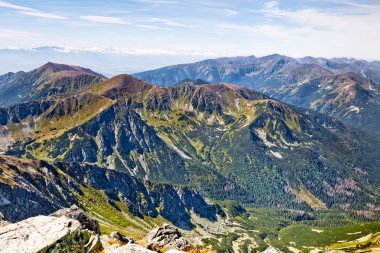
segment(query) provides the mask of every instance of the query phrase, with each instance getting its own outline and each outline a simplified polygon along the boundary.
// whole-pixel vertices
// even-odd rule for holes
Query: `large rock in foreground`
[[[85,252],[85,237],[80,222],[76,220],[68,218],[64,216],[58,218],[50,216],[37,216],[15,223],[0,227],[0,248],[2,252],[32,253],[39,252]]]
[[[172,226],[168,225],[164,225],[163,227],[156,228],[148,233],[145,238],[147,242],[147,248],[152,250],[159,251],[163,249],[167,250],[170,249],[185,250],[189,248],[190,246],[189,242],[182,236],[178,229]]]
[[[276,248],[272,247],[269,247],[264,251],[261,253],[283,253],[283,252]]]
[[[61,209],[50,215],[56,217],[60,217],[64,216],[68,218],[78,220],[81,224],[83,229],[88,229],[95,232],[95,233],[100,234],[100,229],[98,221],[88,215],[81,209],[77,206],[73,205],[69,208],[67,208]]]
[[[156,251],[152,251],[136,244],[128,244],[123,246],[116,244],[109,247],[105,248],[104,252],[107,253],[156,253]]]
[[[49,216],[37,216],[12,224],[3,223],[0,227],[0,252],[33,253],[49,252],[54,253],[93,253],[103,251],[107,253],[148,253],[159,252],[174,249],[174,253],[182,252],[191,246],[187,241],[175,227],[168,225],[152,230],[145,238],[147,243],[146,248],[134,243],[134,240],[130,239],[115,231],[108,235],[104,235],[100,236],[99,229],[99,223],[74,204],[69,208],[65,208],[57,211]]]

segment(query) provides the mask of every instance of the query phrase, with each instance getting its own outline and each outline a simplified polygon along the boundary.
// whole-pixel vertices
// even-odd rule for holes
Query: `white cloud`
[[[248,29],[252,34],[258,34],[257,29],[262,32],[261,37],[272,35],[280,39],[276,43],[280,43],[276,51],[292,55],[308,55],[332,57],[333,56],[347,56],[361,58],[372,59],[376,57],[374,52],[379,52],[380,48],[379,44],[380,38],[380,21],[379,23],[380,10],[377,5],[372,6],[368,5],[358,4],[354,2],[338,0],[334,2],[344,4],[336,8],[326,9],[312,8],[290,9],[281,8],[281,5],[276,1],[271,1],[264,4],[262,9],[249,11],[263,15],[263,24],[257,25]],[[282,42],[281,38],[289,39]],[[264,23],[267,22],[270,26]]]
[[[0,7],[2,7],[14,9],[28,11],[37,11],[34,9],[18,5],[13,5],[15,4],[8,3],[4,1],[0,1]]]
[[[176,56],[180,55],[195,56],[218,56],[222,54],[216,54],[208,52],[189,51],[177,50],[155,49],[128,48],[120,47],[72,47],[68,46],[66,47],[50,47],[51,50],[56,52],[63,53],[76,53],[87,52],[107,54],[130,55],[161,55]],[[38,51],[40,48],[24,48],[15,47],[6,49],[10,49],[17,50]]]
[[[157,26],[151,25],[138,24],[137,26],[136,24],[136,27],[150,29],[160,30],[171,31],[175,31],[175,30],[170,28]]]
[[[179,2],[170,0],[131,0],[134,2],[148,4],[159,4],[157,5],[166,4],[179,4]]]
[[[31,16],[46,18],[53,19],[67,19],[66,17],[50,13],[45,12],[35,9],[18,5],[11,4],[7,2],[3,1],[0,1],[0,7],[8,8],[12,9],[19,10],[18,13]]]
[[[306,8],[295,10],[290,10],[280,9],[277,4],[272,3],[270,4],[266,3],[260,12],[268,17],[277,19],[281,22],[290,22],[296,25],[303,26],[309,26],[316,29],[329,30],[334,30],[338,33],[349,32],[352,34],[368,29],[375,31],[373,28],[380,28],[380,24],[378,21],[378,17],[380,14],[380,10],[364,8],[355,8],[351,10],[345,10],[340,12],[339,10],[331,11],[312,8]],[[359,30],[352,30],[356,28]]]
[[[278,24],[265,24],[251,25],[229,24],[221,24],[216,27],[223,31],[230,30],[245,33],[251,36],[258,36],[262,37],[275,38],[285,40],[298,40],[310,32],[311,27],[295,28],[288,28]]]
[[[161,23],[168,26],[179,27],[193,27],[193,26],[185,24],[170,20],[161,18],[149,18],[145,19],[145,22],[157,23]]]
[[[224,10],[227,16],[235,16],[239,14],[239,12],[235,10],[230,9],[226,9]]]
[[[66,17],[54,14],[42,12],[36,11],[19,11],[19,13],[26,15],[38,17],[53,19],[58,19],[63,20],[68,18]]]
[[[80,19],[84,20],[98,23],[113,24],[129,24],[129,23],[122,19],[117,17],[103,16],[80,16]]]
[[[277,9],[278,5],[278,2],[276,1],[268,1],[270,2],[266,2],[264,5],[264,8],[267,9]]]
[[[359,3],[353,1],[341,0],[335,0],[336,3],[340,3],[341,4],[355,7],[371,9],[380,9],[380,5],[376,4],[376,5],[367,4]]]

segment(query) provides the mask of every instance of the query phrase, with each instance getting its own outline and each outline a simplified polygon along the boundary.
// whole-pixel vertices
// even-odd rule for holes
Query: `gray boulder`
[[[143,247],[136,244],[128,244],[123,246],[116,244],[112,245],[112,246],[105,248],[104,252],[107,253],[156,253],[156,251],[153,251]]]
[[[134,242],[133,240],[128,238],[123,235],[122,235],[117,231],[113,231],[115,232],[111,232],[110,236],[109,234],[110,239],[115,241],[119,241],[125,244],[129,243],[133,243]]]
[[[81,209],[77,206],[73,205],[69,208],[67,208],[61,209],[50,215],[56,217],[60,217],[64,216],[78,221],[81,223],[83,229],[87,229],[93,231],[97,234],[100,234],[100,229],[98,221],[93,218],[89,216]]]
[[[269,247],[265,250],[261,253],[283,253],[283,252],[276,248],[271,246],[272,247]]]
[[[90,253],[103,248],[100,238],[101,237],[97,234],[93,234],[89,239],[86,245],[85,246],[86,253]]]
[[[10,224],[0,227],[0,248],[2,252],[34,253],[39,252],[84,252],[84,239],[81,225],[79,221],[62,216],[63,217],[43,216],[37,216],[12,224]]]
[[[127,244],[134,243],[134,240],[130,239],[120,234],[119,232],[115,231],[108,235],[104,235],[100,236],[100,240],[103,247],[105,249],[113,245],[117,245],[121,246]]]
[[[182,236],[178,229],[170,225],[163,225],[165,226],[161,227],[155,229],[151,231],[146,235],[145,239],[147,242],[147,248],[153,250],[158,251],[162,249],[174,249],[183,250],[187,249],[191,246],[190,245],[187,240],[183,237]]]

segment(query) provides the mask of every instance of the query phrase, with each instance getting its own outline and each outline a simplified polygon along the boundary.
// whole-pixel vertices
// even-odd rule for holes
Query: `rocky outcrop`
[[[73,205],[69,208],[67,208],[61,209],[50,215],[56,217],[60,217],[64,216],[68,218],[78,220],[81,224],[83,229],[88,229],[98,234],[100,233],[99,223],[93,218],[89,216],[81,210],[78,206],[74,205]]]
[[[16,223],[0,227],[0,248],[2,252],[34,253],[35,252],[84,252],[85,240],[86,236],[82,229],[80,222],[63,216],[59,218],[51,216],[37,216]]]
[[[132,243],[135,241],[133,240],[128,238],[121,234],[117,231],[113,231],[115,232],[111,232],[109,236],[112,239],[126,244],[128,243]]]
[[[88,221],[92,219],[86,215],[77,207],[64,209],[59,211],[50,216],[37,216],[12,224],[0,226],[0,247],[2,252],[34,253],[41,252],[68,252],[89,253],[98,252],[102,250],[107,253],[147,253],[160,252],[161,249],[176,249],[178,250],[190,248],[190,244],[183,238],[177,229],[169,225],[153,230],[147,236],[148,243],[146,247],[135,244],[134,241],[127,238],[116,231],[108,235],[101,236],[97,233],[88,229],[84,229],[82,224],[88,227]],[[66,217],[68,216],[76,217],[81,220],[78,220]],[[99,229],[97,221],[93,229]],[[183,251],[174,251],[178,253]]]
[[[269,247],[264,251],[261,253],[284,253],[278,249],[274,247]]]
[[[147,234],[143,241],[138,244],[132,239],[128,238],[117,231],[112,232],[108,235],[104,235],[100,236],[99,224],[96,220],[85,213],[78,206],[74,205],[69,208],[59,210],[48,216],[37,216],[12,224],[3,223],[0,227],[0,252],[34,253],[47,252],[58,252],[95,253],[103,251],[107,253],[149,253],[166,251],[176,253],[182,252],[191,248],[190,244],[181,234],[177,228],[170,225],[165,225],[155,229]],[[143,243],[145,246],[138,245]]]
[[[170,249],[185,250],[189,248],[190,246],[189,242],[182,236],[178,229],[172,226],[168,225],[164,225],[163,227],[160,227],[153,230],[146,235],[145,239],[147,242],[147,248],[152,250],[159,251],[163,249],[167,250]]]
[[[125,236],[121,234],[117,231],[113,231],[115,232],[112,232],[108,235],[104,235],[100,236],[100,240],[102,245],[104,249],[107,249],[112,248],[113,245],[118,245],[116,246],[120,247],[127,244],[135,244],[135,241],[132,239],[130,239]]]
[[[96,252],[97,252],[104,247],[103,246],[101,242],[100,237],[98,234],[94,234],[96,235],[91,235],[91,236],[88,241],[85,245],[85,249],[87,253]]]
[[[105,248],[104,252],[107,253],[156,253],[156,252],[143,247],[136,244],[128,244],[123,246],[116,244],[112,245],[112,246]]]

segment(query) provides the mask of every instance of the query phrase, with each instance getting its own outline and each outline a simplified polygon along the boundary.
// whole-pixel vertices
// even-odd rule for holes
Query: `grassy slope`
[[[339,130],[333,128],[340,125],[331,119],[332,123],[326,122],[317,123],[312,117],[320,117],[315,115],[310,116],[297,109],[267,98],[259,93],[228,84],[191,86],[163,88],[151,85],[124,75],[90,87],[88,91],[99,99],[85,104],[78,110],[57,118],[41,118],[36,131],[32,133],[42,140],[48,138],[57,140],[55,143],[63,144],[59,137],[61,133],[84,123],[115,102],[119,106],[138,113],[147,124],[154,127],[155,131],[167,145],[165,149],[178,152],[186,164],[187,175],[192,185],[201,188],[207,183],[211,184],[211,189],[231,187],[229,194],[216,196],[221,199],[232,198],[262,205],[273,205],[280,203],[285,199],[293,200],[292,204],[300,206],[296,201],[302,202],[302,208],[309,206],[315,209],[322,209],[332,205],[331,194],[347,200],[356,192],[362,196],[353,196],[368,201],[362,197],[375,199],[378,192],[360,175],[353,173],[353,166],[359,166],[362,173],[373,173],[365,171],[367,165],[372,170],[375,166],[362,161],[361,155],[356,156],[355,149],[361,149],[360,142],[355,139],[350,143],[352,135],[346,135],[348,140],[344,140]],[[61,157],[47,157],[45,145],[41,145],[37,148],[29,151],[34,157],[46,159],[57,159]],[[219,173],[225,178],[231,179],[231,185],[216,185],[220,182],[213,182],[215,173]],[[23,133],[22,123],[14,127],[16,133]],[[234,193],[235,184],[242,188],[241,192]],[[340,178],[352,180],[348,182],[336,182]],[[199,174],[200,169],[214,172]],[[377,177],[370,177],[369,180],[376,180]],[[62,148],[61,156],[66,153]]]
[[[255,208],[248,210],[250,216],[243,214],[234,217],[230,216],[230,226],[234,226],[234,231],[227,232],[216,234],[212,237],[203,240],[206,245],[212,245],[219,252],[230,252],[233,246],[237,241],[240,252],[244,253],[253,252],[260,252],[271,246],[278,248],[287,253],[298,251],[301,252],[325,252],[329,249],[338,249],[346,251],[359,252],[364,249],[378,249],[380,246],[379,236],[380,232],[380,223],[376,222],[362,221],[337,211],[321,211],[313,213],[305,213],[293,210],[289,210],[270,208]]]

